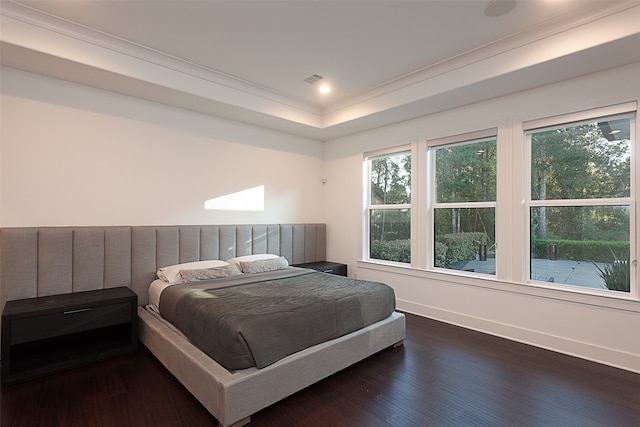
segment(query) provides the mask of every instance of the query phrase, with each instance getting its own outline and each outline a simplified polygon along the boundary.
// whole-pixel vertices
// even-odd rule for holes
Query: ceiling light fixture
[[[327,94],[331,92],[331,88],[328,84],[324,84],[319,87],[319,92],[323,94]]]
[[[504,15],[513,10],[516,6],[518,0],[491,0],[487,5],[484,10],[484,14],[488,17],[496,17]]]

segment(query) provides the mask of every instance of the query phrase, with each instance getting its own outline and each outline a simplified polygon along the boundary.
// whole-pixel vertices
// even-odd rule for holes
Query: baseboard
[[[565,337],[556,336],[489,320],[466,315],[461,313],[444,310],[434,307],[399,299],[396,304],[399,310],[451,324],[530,345],[626,370],[640,374],[640,355],[620,351],[570,339]]]

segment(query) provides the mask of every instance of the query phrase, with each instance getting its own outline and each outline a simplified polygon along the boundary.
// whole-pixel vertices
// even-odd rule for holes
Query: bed
[[[326,228],[324,224],[275,224],[270,225],[74,227],[0,228],[0,303],[8,300],[128,285],[138,295],[139,339],[223,426],[240,426],[248,423],[252,414],[298,391],[383,349],[401,344],[405,334],[404,315],[395,311],[354,330],[342,331],[334,338],[307,346],[303,349],[267,357],[257,366],[233,366],[229,370],[199,349],[185,333],[162,317],[150,302],[151,284],[158,281],[158,271],[163,268],[211,260],[224,260],[268,254],[290,265],[321,261],[326,258],[325,244]],[[302,271],[309,277],[314,275],[329,276],[324,273]],[[280,274],[260,270],[260,274]],[[302,270],[288,267],[286,271]],[[232,276],[231,281],[240,279]]]

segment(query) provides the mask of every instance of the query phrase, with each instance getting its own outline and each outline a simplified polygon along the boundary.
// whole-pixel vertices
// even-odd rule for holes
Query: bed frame
[[[122,286],[130,287],[138,296],[139,339],[224,427],[246,425],[254,413],[387,347],[401,345],[405,335],[405,320],[402,314],[394,313],[387,319],[353,333],[299,352],[262,369],[252,368],[231,373],[194,346],[175,328],[145,307],[148,302],[148,288],[158,268],[168,265],[201,260],[218,259],[261,253],[273,253],[286,257],[291,265],[326,260],[326,228],[324,224],[274,224],[270,225],[230,225],[67,227],[0,228],[0,307],[10,300]]]

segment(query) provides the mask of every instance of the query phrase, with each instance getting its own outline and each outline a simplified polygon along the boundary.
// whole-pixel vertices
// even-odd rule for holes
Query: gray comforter
[[[352,332],[388,317],[395,308],[395,297],[393,289],[385,284],[348,278],[299,268],[290,269],[172,286],[164,289],[160,299],[160,311],[162,316],[174,324],[199,348],[229,370],[237,370],[255,366],[261,369],[291,354],[317,344]]]

